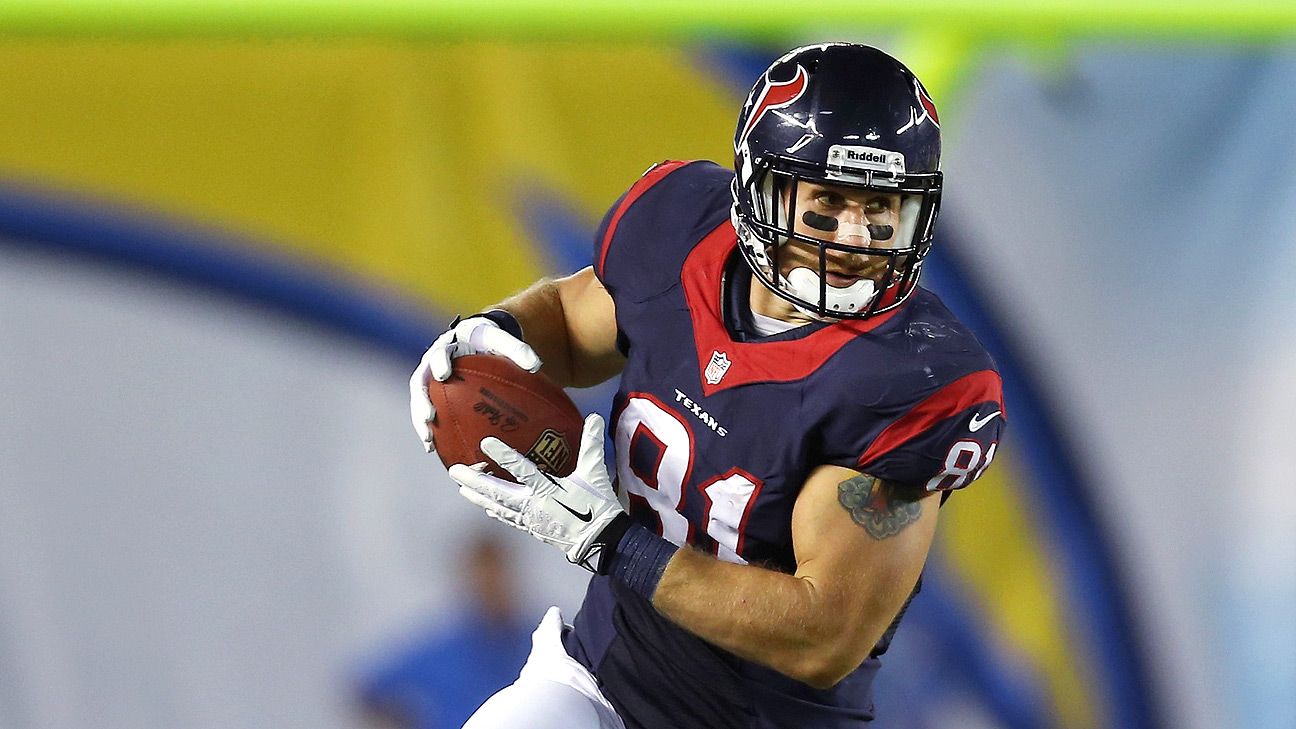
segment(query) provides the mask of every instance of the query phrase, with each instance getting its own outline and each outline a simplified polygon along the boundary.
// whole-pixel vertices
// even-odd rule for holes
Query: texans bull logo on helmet
[[[752,111],[745,126],[736,141],[735,149],[741,149],[750,133],[766,112],[786,107],[797,101],[806,92],[808,77],[806,70],[798,63],[793,79],[783,82],[776,82],[769,80],[768,71],[764,77],[764,86],[752,103]]]
[[[915,77],[913,80],[915,90],[918,100],[924,110],[924,114],[938,129],[940,126],[939,120],[935,104],[921,84]]]
[[[923,112],[919,114],[917,109],[910,109],[910,119],[906,124],[896,130],[896,134],[902,134],[929,121],[939,130],[940,126],[935,104],[917,79],[913,78],[913,86],[916,98]]]

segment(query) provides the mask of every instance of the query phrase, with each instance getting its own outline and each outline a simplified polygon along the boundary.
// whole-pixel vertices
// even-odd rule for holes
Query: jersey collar
[[[758,339],[750,341],[734,341],[725,325],[722,303],[724,299],[723,282],[726,261],[737,245],[737,236],[731,222],[726,220],[705,237],[688,256],[683,265],[681,278],[693,328],[703,393],[707,395],[741,385],[763,382],[787,382],[803,379],[819,368],[840,349],[857,336],[875,330],[896,315],[903,307],[863,320],[842,320],[823,326],[807,335],[793,339]]]

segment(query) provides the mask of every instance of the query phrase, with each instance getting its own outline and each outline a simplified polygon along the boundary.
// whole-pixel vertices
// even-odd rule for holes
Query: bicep
[[[887,628],[911,592],[923,568],[934,535],[940,501],[925,492],[901,488],[857,471],[837,466],[821,466],[808,478],[794,507],[792,528],[798,576],[810,582],[823,600],[823,604],[843,618],[839,628],[858,653],[861,661]]]
[[[576,273],[556,281],[568,335],[571,359],[571,385],[581,387],[597,384],[619,373],[623,367],[625,360],[617,348],[617,327],[615,305],[610,294],[595,275],[592,267],[587,267]]]

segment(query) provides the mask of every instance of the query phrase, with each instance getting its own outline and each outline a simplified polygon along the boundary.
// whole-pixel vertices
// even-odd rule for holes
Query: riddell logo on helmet
[[[839,171],[857,169],[880,171],[896,174],[903,174],[905,169],[904,155],[893,151],[870,147],[846,145],[833,145],[829,150],[826,162],[830,170]]]
[[[845,153],[848,160],[855,161],[878,163],[887,163],[886,155],[867,150],[863,151],[857,151],[849,148]]]

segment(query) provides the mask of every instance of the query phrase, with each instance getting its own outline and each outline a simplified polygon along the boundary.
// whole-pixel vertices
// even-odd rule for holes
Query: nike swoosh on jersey
[[[592,510],[587,510],[584,512],[578,512],[573,509],[564,503],[555,499],[555,502],[560,506],[572,514],[578,519],[584,522],[589,522],[592,518]]]
[[[1001,415],[1002,411],[998,410],[984,417],[974,414],[969,422],[968,426],[969,432],[977,432],[994,418]]]

